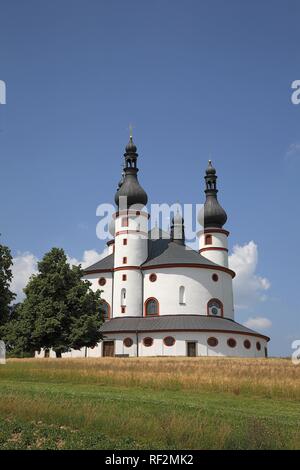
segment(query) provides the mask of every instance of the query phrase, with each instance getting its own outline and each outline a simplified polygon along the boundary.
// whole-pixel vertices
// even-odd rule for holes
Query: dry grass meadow
[[[300,449],[300,366],[296,366],[288,359],[189,358],[100,358],[91,359],[10,359],[5,366],[0,366],[0,449],[155,449]]]

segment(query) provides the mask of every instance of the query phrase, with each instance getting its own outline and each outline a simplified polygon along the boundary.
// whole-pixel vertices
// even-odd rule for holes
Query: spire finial
[[[146,205],[148,200],[147,195],[139,183],[137,177],[138,170],[137,165],[137,159],[138,157],[137,148],[132,139],[132,127],[131,124],[129,128],[130,132],[130,139],[128,143],[125,148],[124,159],[124,178],[122,178],[122,185],[115,195],[115,203],[119,208],[120,196],[127,196],[127,206],[128,208],[135,204],[140,204],[142,207]]]
[[[206,172],[207,175],[211,175],[214,174],[215,176],[216,172],[216,171],[212,164],[212,160],[210,158],[208,161],[208,166]]]
[[[131,142],[133,139],[133,125],[131,124],[129,124],[129,136]]]

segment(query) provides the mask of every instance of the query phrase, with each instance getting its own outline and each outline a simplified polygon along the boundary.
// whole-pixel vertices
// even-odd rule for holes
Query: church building
[[[232,280],[236,274],[228,267],[228,241],[229,233],[224,227],[228,216],[218,201],[217,174],[210,160],[205,175],[205,203],[197,218],[203,229],[198,233],[199,251],[193,250],[185,245],[184,220],[179,211],[173,215],[169,234],[156,227],[149,231],[149,215],[145,208],[148,201],[147,194],[138,182],[137,149],[131,136],[124,155],[124,172],[115,196],[116,211],[109,227],[113,238],[107,243],[109,254],[85,270],[85,276],[92,284],[92,289],[102,289],[102,306],[105,318],[102,328],[103,339],[95,348],[84,351],[73,351],[63,356],[86,356],[90,357],[111,356],[217,356],[266,357],[269,338],[240,324],[235,321]],[[123,200],[127,202],[127,206],[122,204]]]

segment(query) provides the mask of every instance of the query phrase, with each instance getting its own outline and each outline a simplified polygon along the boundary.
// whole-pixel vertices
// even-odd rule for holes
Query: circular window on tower
[[[261,349],[261,344],[262,343],[258,342],[256,344],[256,348],[259,352]]]
[[[154,273],[153,273],[149,276],[150,282],[155,282],[157,279],[157,275]]]
[[[212,276],[212,280],[215,282],[217,282],[219,278],[217,274],[213,274]]]
[[[147,347],[148,347],[152,346],[153,342],[153,338],[149,337],[145,337],[143,340],[143,345]]]
[[[103,277],[102,277],[98,280],[98,284],[101,286],[104,286],[106,283],[106,279]]]
[[[229,338],[227,341],[228,346],[232,348],[236,347],[237,342],[236,341],[234,338]]]
[[[244,342],[244,346],[246,349],[250,349],[251,347],[251,342],[249,340],[245,340]]]
[[[217,316],[222,316],[223,314],[223,306],[222,302],[217,299],[212,299],[208,302],[207,307],[207,311],[208,315]]]
[[[211,337],[207,339],[207,344],[212,347],[216,347],[218,344],[218,339],[214,337]]]
[[[124,346],[129,348],[130,347],[133,345],[133,341],[130,337],[126,337],[128,338],[125,338],[123,342]]]
[[[170,336],[166,336],[168,337],[165,337],[163,341],[166,346],[170,347],[174,345],[175,343],[175,338]]]

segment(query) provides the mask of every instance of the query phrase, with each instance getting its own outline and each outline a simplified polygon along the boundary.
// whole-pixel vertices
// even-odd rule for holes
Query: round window
[[[259,352],[261,349],[261,344],[262,343],[258,342],[256,344],[256,348]]]
[[[251,347],[251,342],[249,340],[245,340],[244,342],[244,346],[246,349],[250,349]]]
[[[100,286],[104,286],[106,283],[106,279],[102,277],[102,278],[99,279],[98,283]]]
[[[207,307],[207,314],[217,316],[215,315],[223,316],[223,306],[221,301],[217,299],[212,299],[208,302]]]
[[[133,340],[129,337],[128,337],[124,339],[123,343],[125,347],[131,347],[133,344]]]
[[[149,337],[145,337],[143,340],[143,342],[144,346],[148,347],[152,346],[153,342],[153,338]]]
[[[227,341],[228,346],[232,348],[236,347],[236,343],[237,344],[235,339],[231,338],[230,337]]]
[[[166,346],[170,346],[169,347],[174,345],[175,343],[175,338],[170,336],[166,337],[165,337],[163,341]]]
[[[218,345],[218,341],[217,338],[213,337],[211,337],[207,339],[207,344],[212,347],[216,347]]]
[[[157,279],[157,275],[154,273],[152,273],[149,278],[150,280],[150,282],[155,282]]]
[[[212,276],[212,280],[215,282],[217,282],[219,278],[217,274],[213,274]]]

